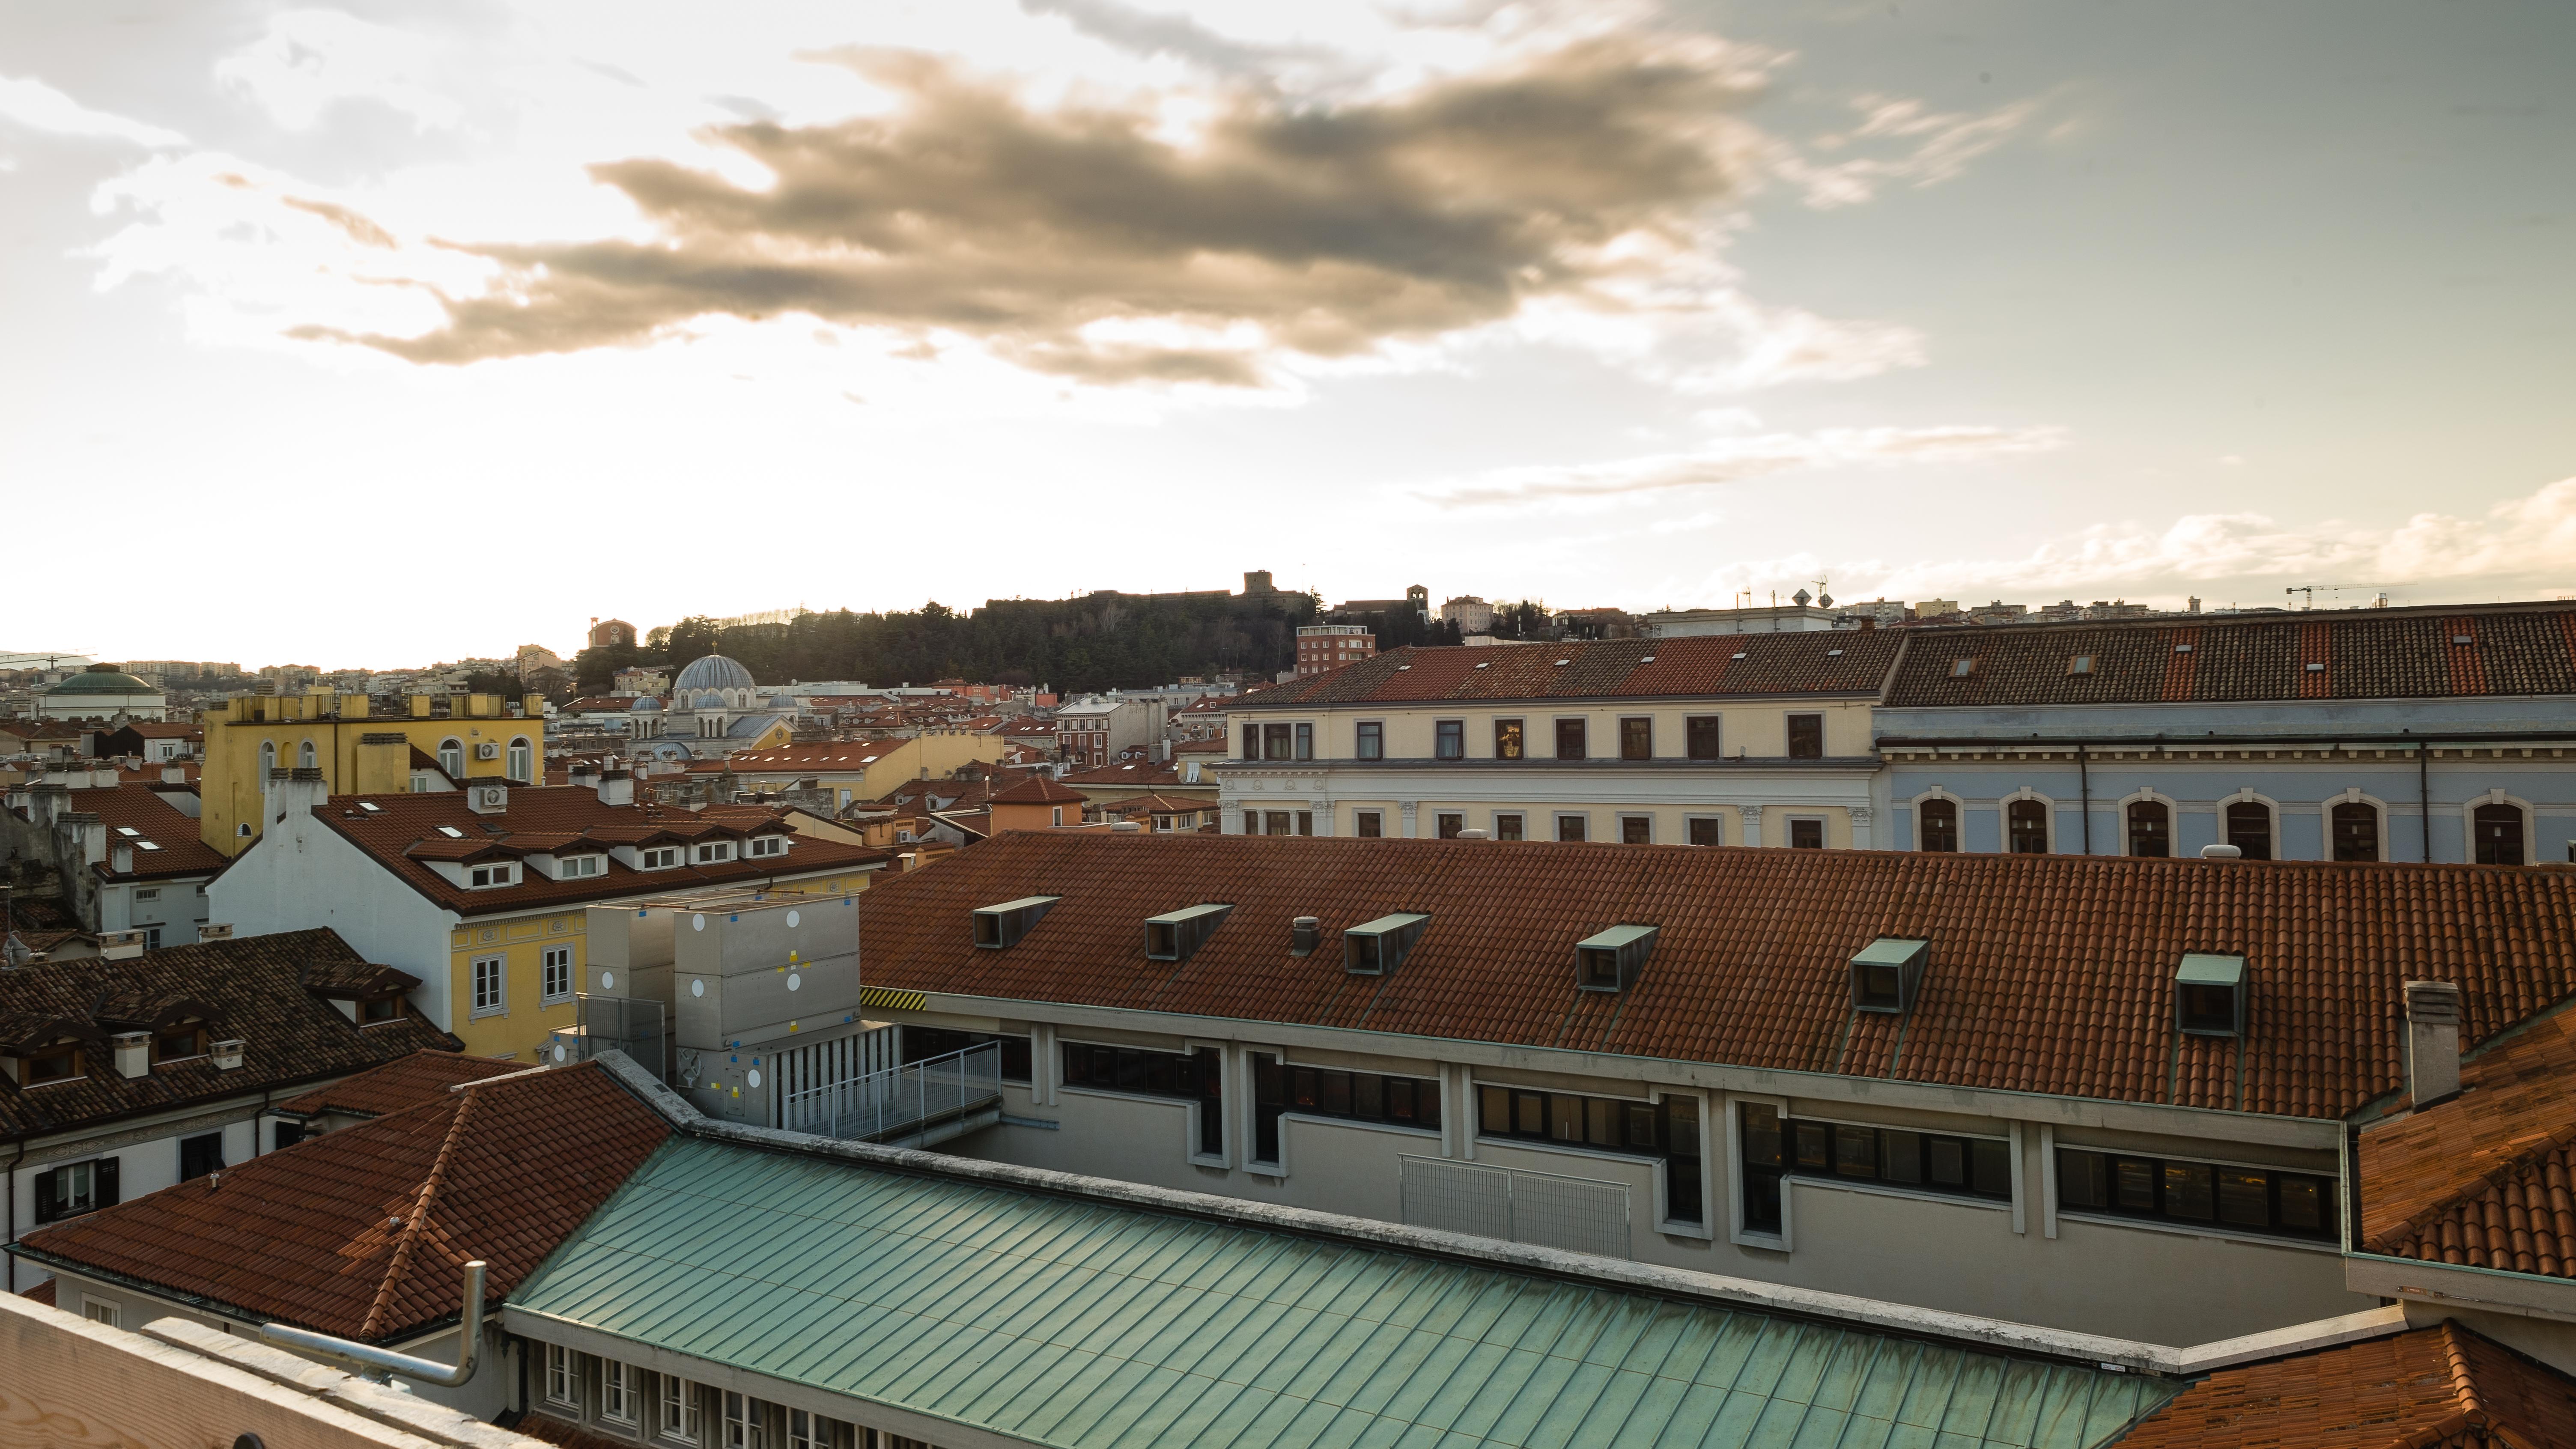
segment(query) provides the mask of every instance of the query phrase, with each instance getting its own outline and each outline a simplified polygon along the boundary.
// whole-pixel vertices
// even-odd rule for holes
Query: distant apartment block
[[[1321,674],[1374,656],[1376,652],[1375,635],[1361,625],[1329,625],[1301,626],[1297,631],[1297,676],[1302,677]]]

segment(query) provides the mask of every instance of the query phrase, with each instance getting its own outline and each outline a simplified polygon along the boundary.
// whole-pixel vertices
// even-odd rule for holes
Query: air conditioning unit
[[[482,788],[477,791],[479,798],[477,803],[486,808],[500,808],[505,804],[506,796],[502,790],[495,788]]]
[[[492,741],[475,744],[475,757],[479,760],[494,760],[500,757],[500,745]]]

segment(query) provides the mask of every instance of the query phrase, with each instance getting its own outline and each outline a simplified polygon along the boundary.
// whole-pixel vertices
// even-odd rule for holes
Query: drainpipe
[[[334,1361],[378,1382],[388,1382],[392,1373],[432,1386],[455,1387],[469,1381],[477,1369],[484,1324],[486,1262],[478,1259],[464,1265],[458,1362],[450,1366],[349,1340],[274,1323],[261,1324],[259,1334],[262,1339],[300,1349],[311,1355]]]
[[[2092,854],[2090,842],[2089,769],[2089,758],[2084,746],[2080,742],[2077,747],[2079,766],[2079,788],[2081,807],[2081,835],[2082,853],[2088,856]]]
[[[5,1175],[6,1208],[5,1213],[5,1244],[0,1244],[0,1252],[6,1255],[6,1290],[14,1295],[16,1262],[14,1251],[15,1233],[15,1174],[25,1154],[26,1145],[23,1140],[15,1144],[15,1153]]]
[[[2431,864],[2429,793],[2429,764],[2424,745],[2419,742],[2416,749],[2419,766],[2419,808],[2422,862]]]

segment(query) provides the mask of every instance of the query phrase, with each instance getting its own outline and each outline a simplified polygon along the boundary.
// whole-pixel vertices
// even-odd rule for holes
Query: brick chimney
[[[2454,982],[2415,980],[2404,983],[2407,1030],[2408,1085],[2415,1109],[2424,1109],[2457,1096],[2460,1089],[2460,1056],[2461,988]]]

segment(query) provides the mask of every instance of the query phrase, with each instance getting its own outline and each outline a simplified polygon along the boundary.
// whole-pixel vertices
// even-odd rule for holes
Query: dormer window
[[[1202,904],[1150,918],[1145,923],[1145,953],[1148,959],[1175,963],[1187,960],[1224,921],[1233,908],[1230,904]]]
[[[83,1054],[78,1043],[67,1039],[39,1049],[26,1058],[23,1081],[30,1087],[80,1079],[84,1074]]]
[[[1409,953],[1431,918],[1426,914],[1398,912],[1350,928],[1344,932],[1346,972],[1354,974],[1387,975],[1392,973]]]
[[[605,874],[605,857],[594,854],[558,857],[555,872],[557,879],[575,879]]]
[[[704,842],[695,847],[695,859],[698,864],[719,863],[731,860],[733,856],[733,843],[729,841]]]
[[[1879,938],[1850,959],[1852,1008],[1856,1011],[1901,1014],[1911,1011],[1928,956],[1928,942],[1920,939]]]
[[[468,874],[471,888],[490,888],[508,886],[517,883],[517,867],[515,863],[473,866]]]
[[[153,1061],[158,1065],[206,1055],[207,1034],[201,1022],[189,1021],[163,1027],[155,1034],[153,1044]]]
[[[362,1026],[392,1022],[401,1018],[403,998],[397,994],[364,999],[359,1004],[359,1022]]]
[[[2183,957],[2175,975],[2177,1028],[2186,1035],[2241,1036],[2244,1031],[2246,987],[2245,959],[2240,955],[2188,954]]]
[[[675,868],[681,863],[681,848],[675,845],[639,850],[638,869],[648,871]]]
[[[1629,989],[1635,982],[1653,948],[1659,927],[1624,923],[1577,942],[1577,985],[1579,990],[1618,993]]]
[[[1061,898],[1053,896],[1033,896],[978,909],[973,913],[974,945],[984,949],[1005,949],[1021,940]]]
[[[788,837],[781,835],[769,835],[755,838],[746,843],[744,855],[753,858],[764,858],[784,855],[788,848]]]

